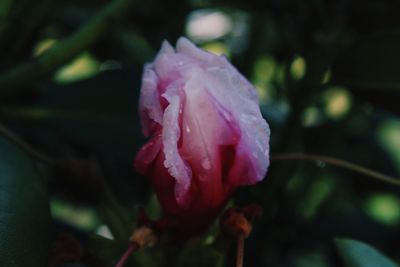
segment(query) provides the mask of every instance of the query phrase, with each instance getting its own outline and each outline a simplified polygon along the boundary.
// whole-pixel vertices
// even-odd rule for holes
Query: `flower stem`
[[[272,154],[270,158],[272,161],[293,160],[315,161],[319,161],[327,163],[336,166],[353,171],[354,172],[365,175],[371,178],[396,186],[400,186],[400,179],[390,176],[381,173],[373,170],[354,163],[349,162],[344,160],[322,155],[305,154],[301,153],[280,153],[278,154]]]
[[[123,267],[131,255],[131,254],[137,250],[138,250],[139,246],[135,243],[131,241],[127,249],[121,257],[117,264],[116,263],[115,267]]]
[[[236,267],[243,267],[244,249],[245,234],[244,233],[240,233],[237,237],[237,254],[236,263]]]

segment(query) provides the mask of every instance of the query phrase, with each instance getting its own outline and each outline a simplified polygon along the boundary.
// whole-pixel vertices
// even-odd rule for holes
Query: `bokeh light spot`
[[[98,227],[100,219],[97,213],[92,208],[83,206],[77,206],[71,203],[61,200],[56,199],[51,201],[50,206],[52,217],[59,220],[67,223],[75,227],[84,231],[92,232]]]
[[[96,231],[96,234],[103,237],[107,239],[113,240],[114,238],[110,230],[107,226],[108,225],[102,225],[98,227]]]
[[[306,72],[306,62],[304,58],[299,56],[293,60],[293,61],[290,67],[290,72],[293,79],[298,80],[299,80],[304,77],[304,76]]]
[[[317,107],[311,106],[307,108],[306,108],[302,115],[302,123],[304,127],[311,127],[316,125],[320,122],[321,118],[321,114],[320,110]]]
[[[350,110],[352,101],[351,96],[347,90],[345,88],[341,87],[331,87],[324,92],[323,96],[325,104],[325,112],[327,116],[333,119],[340,119],[344,117],[349,111]]]
[[[214,54],[219,55],[224,55],[229,58],[230,56],[230,52],[228,48],[224,43],[218,42],[210,42],[212,43],[208,43],[202,46],[203,49]]]
[[[33,50],[33,54],[36,58],[37,57],[41,55],[56,44],[57,40],[55,39],[54,39],[51,38],[42,40],[39,42],[37,44],[34,48]]]
[[[67,83],[91,77],[95,75],[99,72],[99,68],[100,64],[95,58],[88,53],[83,53],[74,60],[68,64],[57,71],[54,78],[56,82],[63,83]]]
[[[202,9],[200,10],[195,10],[189,15],[188,20],[186,27],[186,32],[190,38],[197,42],[213,40],[222,37],[227,34],[232,30],[232,22],[229,16],[222,12],[217,10],[207,9]]]
[[[259,58],[256,62],[254,66],[253,77],[252,81],[256,88],[258,92],[261,104],[265,104],[271,96],[272,88],[272,84],[271,84],[275,71],[276,64],[275,59],[270,56],[266,55]]]
[[[400,198],[392,194],[374,194],[368,198],[366,202],[366,212],[374,219],[386,225],[391,226],[398,224],[400,221]]]

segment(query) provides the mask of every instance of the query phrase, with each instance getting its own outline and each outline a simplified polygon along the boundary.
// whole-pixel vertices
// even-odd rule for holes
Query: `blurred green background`
[[[392,176],[400,176],[400,97],[400,2],[392,0],[291,0],[246,1],[242,0],[146,0],[96,0],[66,1],[44,0],[0,0],[0,122],[36,149],[55,159],[74,158],[90,159],[97,169],[79,175],[43,164],[4,134],[0,134],[0,266],[113,266],[126,247],[140,205],[144,207],[154,219],[161,213],[146,178],[135,173],[132,162],[136,152],[145,141],[141,133],[137,111],[137,105],[143,64],[152,60],[162,41],[167,40],[174,44],[179,36],[186,36],[202,48],[217,54],[225,54],[231,61],[258,89],[262,113],[271,126],[271,153],[296,152],[327,155],[350,161]],[[235,205],[258,203],[264,208],[264,215],[254,222],[254,231],[246,241],[245,266],[295,267],[366,266],[394,266],[392,262],[367,245],[343,238],[357,239],[374,247],[395,261],[400,262],[400,188],[320,162],[273,161],[265,180],[257,185],[239,189],[234,196]],[[235,252],[233,246],[222,253],[212,245],[216,229],[174,250],[159,247],[137,253],[127,266],[234,266]]]

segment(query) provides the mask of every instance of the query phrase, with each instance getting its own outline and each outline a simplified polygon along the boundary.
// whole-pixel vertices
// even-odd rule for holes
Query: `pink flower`
[[[166,216],[173,219],[179,228],[194,231],[204,230],[223,208],[234,190],[237,186],[254,184],[264,178],[269,164],[269,127],[260,112],[256,90],[228,61],[224,56],[218,56],[199,49],[187,39],[179,38],[175,49],[165,40],[154,62],[146,65],[144,70],[139,107],[143,132],[150,140],[141,149],[135,158],[135,166],[138,171],[150,178]]]

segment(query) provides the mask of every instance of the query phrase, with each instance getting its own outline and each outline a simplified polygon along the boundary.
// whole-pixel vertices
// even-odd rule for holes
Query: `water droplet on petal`
[[[189,133],[191,132],[191,128],[190,130],[189,126],[186,126],[186,132]]]
[[[209,160],[208,159],[204,159],[201,164],[204,169],[209,170],[211,168],[211,164]]]

